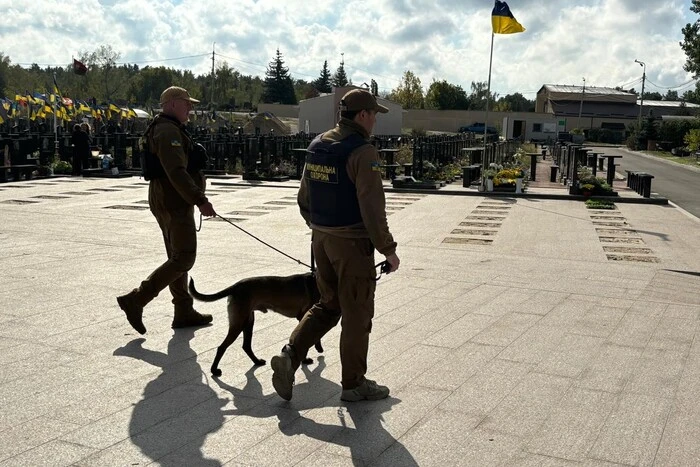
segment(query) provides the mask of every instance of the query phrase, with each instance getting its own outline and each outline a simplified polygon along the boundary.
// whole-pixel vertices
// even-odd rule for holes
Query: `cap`
[[[380,113],[388,113],[389,109],[388,108],[377,103],[376,97],[366,90],[359,89],[355,89],[346,93],[341,100],[341,110],[346,111],[353,111],[358,112],[362,110],[373,110]]]
[[[164,104],[173,100],[180,99],[187,100],[193,103],[199,103],[200,101],[191,97],[187,90],[183,88],[175,86],[171,86],[162,92],[160,100],[160,104]]]

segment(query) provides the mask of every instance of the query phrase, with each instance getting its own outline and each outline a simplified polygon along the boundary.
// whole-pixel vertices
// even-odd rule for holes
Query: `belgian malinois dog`
[[[266,361],[255,356],[251,346],[254,323],[254,310],[264,312],[273,311],[290,318],[301,320],[304,315],[313,305],[319,301],[320,296],[314,275],[310,273],[288,276],[265,276],[242,279],[231,286],[219,292],[212,294],[202,294],[195,289],[194,281],[190,279],[189,290],[192,297],[200,301],[211,302],[228,296],[228,303],[227,307],[229,324],[229,330],[226,337],[219,347],[211,367],[211,373],[215,376],[221,376],[222,372],[218,367],[220,361],[228,347],[233,343],[242,331],[243,335],[243,349],[255,365],[265,365]],[[324,351],[319,341],[314,346],[319,353]],[[311,359],[307,359],[302,363],[310,363]]]

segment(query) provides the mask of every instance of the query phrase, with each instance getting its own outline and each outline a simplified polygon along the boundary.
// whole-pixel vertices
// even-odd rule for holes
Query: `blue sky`
[[[217,67],[224,62],[244,74],[261,75],[279,47],[294,78],[311,80],[317,77],[325,59],[333,72],[344,58],[347,75],[357,85],[375,78],[381,91],[396,89],[405,70],[413,71],[426,90],[433,80],[446,80],[469,91],[471,82],[488,80],[491,0],[347,0],[340,2],[309,0],[207,0],[0,0],[4,23],[0,31],[0,51],[18,64],[69,65],[72,56],[96,49],[100,44],[109,44],[122,55],[120,61],[145,65],[162,65],[191,70],[198,74],[210,72],[212,46],[217,50]],[[682,26],[699,18],[689,11],[690,0],[509,0],[510,10],[527,31],[518,35],[495,35],[491,89],[501,95],[519,92],[531,99],[544,83],[580,85],[585,77],[587,86],[619,86],[641,88],[641,69],[634,59],[646,62],[646,90],[664,93],[671,88],[682,92],[695,86],[691,76],[682,70],[686,58],[680,47]]]

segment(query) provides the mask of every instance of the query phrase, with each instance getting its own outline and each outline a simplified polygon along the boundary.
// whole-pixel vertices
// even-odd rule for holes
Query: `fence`
[[[266,135],[246,135],[241,132],[224,129],[216,133],[195,129],[192,135],[194,140],[205,147],[209,156],[209,161],[206,170],[213,174],[231,172],[240,162],[244,175],[250,178],[269,175],[271,167],[284,167],[288,176],[297,179],[301,177],[306,154],[305,150],[316,135],[300,133],[288,136]],[[483,160],[477,162],[487,165],[492,162],[503,163],[508,154],[514,153],[514,142],[497,142],[487,144],[485,148],[481,140],[469,132],[456,135],[434,135],[413,137],[401,135],[378,135],[372,137],[371,142],[384,155],[390,155],[394,152],[381,150],[409,147],[413,156],[412,173],[418,180],[423,176],[426,161],[437,166],[463,161],[462,150],[466,148],[482,148]],[[46,165],[55,157],[54,133],[25,131],[21,133],[0,133],[0,151],[7,147],[11,157],[11,164],[25,164],[29,160],[37,161],[39,165]],[[140,169],[140,133],[104,132],[93,137],[93,147],[99,147],[102,153],[112,155],[116,166],[121,170]],[[61,160],[71,161],[73,151],[70,133],[58,132],[58,153]]]

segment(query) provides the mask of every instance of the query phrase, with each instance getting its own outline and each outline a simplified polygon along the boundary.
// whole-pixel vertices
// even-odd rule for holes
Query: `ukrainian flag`
[[[87,103],[83,101],[79,101],[79,107],[78,109],[80,112],[87,113],[91,112],[91,108]]]
[[[514,17],[505,1],[496,0],[494,8],[492,12],[492,23],[493,33],[498,34],[510,34],[524,32],[525,29]]]

